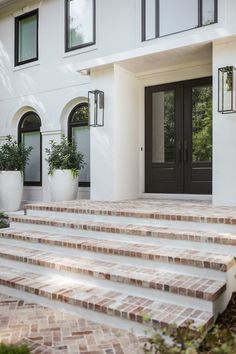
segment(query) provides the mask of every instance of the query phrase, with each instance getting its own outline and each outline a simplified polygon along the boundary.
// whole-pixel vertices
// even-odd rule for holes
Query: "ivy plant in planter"
[[[84,168],[85,163],[83,155],[78,151],[76,143],[72,142],[64,135],[62,135],[60,143],[57,143],[52,140],[50,143],[50,148],[45,149],[47,156],[46,161],[48,162],[49,170],[49,183],[50,187],[51,197],[53,201],[63,201],[72,200],[76,199],[78,188],[78,183],[79,173],[80,169]]]
[[[2,209],[6,211],[15,211],[19,209],[21,204],[22,197],[23,191],[23,172],[25,167],[28,162],[32,147],[25,147],[24,144],[18,144],[11,136],[7,136],[6,141],[0,148],[0,204]]]

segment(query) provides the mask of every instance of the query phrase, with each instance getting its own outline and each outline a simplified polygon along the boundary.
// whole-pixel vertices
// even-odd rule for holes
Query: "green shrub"
[[[8,216],[2,212],[0,210],[0,228],[4,228],[9,227],[9,225]]]
[[[19,346],[13,345],[0,344],[0,354],[30,354],[30,351],[27,346],[23,345]]]
[[[218,326],[215,326],[211,332],[207,334],[204,339],[203,330],[192,330],[191,325],[189,326],[179,328],[173,327],[169,329],[165,329],[160,332],[153,335],[144,346],[144,353],[147,354],[236,354],[236,335],[227,329],[222,329]]]
[[[26,148],[24,144],[19,144],[9,135],[6,139],[6,143],[0,146],[0,171],[24,171],[25,167],[28,162],[30,154],[33,148],[31,147],[27,147]]]
[[[83,168],[85,164],[83,156],[77,149],[76,143],[70,141],[62,134],[61,140],[58,144],[51,140],[50,143],[51,148],[46,148],[45,150],[48,157],[46,160],[49,166],[49,174],[52,175],[55,169],[68,169],[72,170],[73,176],[77,177],[79,170]]]

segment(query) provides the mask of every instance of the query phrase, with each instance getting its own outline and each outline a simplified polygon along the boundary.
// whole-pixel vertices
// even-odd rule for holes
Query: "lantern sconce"
[[[95,90],[93,91],[89,91],[88,94],[89,117],[89,126],[94,127],[103,127],[104,125],[104,92],[99,90]]]
[[[235,91],[236,87],[236,70],[234,66],[227,66],[218,69],[218,112],[223,114],[236,113],[236,95]]]

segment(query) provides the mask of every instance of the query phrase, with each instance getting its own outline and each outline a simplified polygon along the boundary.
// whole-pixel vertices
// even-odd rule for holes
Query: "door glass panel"
[[[84,155],[84,161],[86,164],[84,168],[79,171],[79,182],[90,182],[90,130],[88,126],[80,127],[75,127],[72,129],[73,141],[75,141],[77,145],[78,150]]]
[[[198,0],[160,0],[160,16],[159,14],[160,22],[160,36],[169,34],[179,32],[193,28],[198,27]],[[188,14],[187,16],[182,14]]]
[[[200,86],[192,88],[192,162],[210,162],[212,159],[212,86]]]
[[[29,162],[26,166],[24,173],[24,181],[27,182],[40,182],[40,132],[28,132],[22,134],[22,140],[25,146],[27,147],[32,146],[33,148],[30,155]]]
[[[152,162],[154,163],[175,162],[175,91],[173,90],[158,92],[153,93],[152,102]]]

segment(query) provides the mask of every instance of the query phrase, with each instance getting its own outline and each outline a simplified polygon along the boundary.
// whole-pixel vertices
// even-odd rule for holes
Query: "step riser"
[[[115,290],[127,294],[127,295],[144,297],[153,301],[161,301],[182,306],[187,306],[216,314],[223,309],[221,305],[224,301],[225,296],[226,292],[225,292],[214,302],[203,300],[202,299],[189,297],[173,293],[161,291],[153,289],[139,287],[137,291],[137,287],[127,284],[119,283],[115,283],[111,281],[100,278],[96,278],[89,276],[74,273],[70,272],[59,271],[53,268],[50,268],[50,275],[54,275],[56,277],[63,275],[66,279],[70,279],[76,281],[92,286],[100,287],[108,289],[111,291]],[[43,275],[49,275],[48,268],[35,265],[30,263],[26,263],[14,261],[9,259],[4,259],[4,266],[15,268],[24,272],[29,272],[37,273]]]
[[[85,238],[90,238],[95,240],[103,240],[112,241],[117,240],[121,242],[130,242],[147,245],[162,246],[168,246],[179,247],[183,249],[189,248],[202,251],[213,252],[231,255],[234,257],[236,253],[236,246],[229,246],[221,244],[213,243],[197,242],[181,240],[176,239],[158,238],[154,238],[150,236],[140,236],[121,234],[117,237],[117,234],[82,230],[70,229],[59,227],[59,228],[51,226],[22,223],[17,222],[17,223],[11,222],[11,229],[14,229],[32,232],[48,232],[60,235],[69,236],[77,236]]]
[[[147,324],[149,326],[167,326],[174,323],[178,326],[183,325],[187,321],[192,320],[196,326],[202,326],[207,327],[212,324],[213,318],[211,313],[188,307],[184,307],[174,304],[160,302],[137,296],[128,295],[118,292],[100,288],[96,288],[81,284],[61,277],[55,278],[52,276],[44,276],[34,273],[27,272],[27,273],[14,269],[10,269],[5,266],[1,266],[1,270],[0,285],[7,286],[30,293],[58,301],[65,302],[77,307],[77,306],[97,312],[125,319],[146,325],[145,316],[150,315],[150,320]]]
[[[147,219],[127,217],[115,216],[104,215],[82,214],[72,213],[52,212],[44,211],[30,210],[27,212],[27,216],[32,217],[36,216],[47,217],[49,216],[53,218],[60,219],[70,219],[76,222],[81,221],[93,221],[114,224],[128,225],[132,224],[137,226],[146,225],[151,227],[153,226],[163,228],[170,228],[190,230],[194,231],[196,230],[200,231],[215,232],[216,228],[220,232],[236,233],[236,225],[222,224],[205,223],[184,221],[162,220],[152,219]],[[10,215],[15,215],[15,213],[10,213]]]
[[[200,216],[180,214],[163,213],[159,212],[158,213],[146,212],[140,212],[128,210],[125,210],[125,207],[123,205],[123,212],[122,209],[117,210],[98,208],[100,209],[86,208],[82,208],[64,207],[66,206],[60,207],[56,206],[52,207],[32,205],[25,205],[25,211],[30,210],[34,210],[52,212],[57,212],[81,214],[103,215],[112,216],[132,217],[136,218],[147,219],[179,221],[194,222],[202,223],[219,224],[236,225],[236,218],[232,217],[216,217]]]
[[[148,230],[142,229],[140,230],[136,227],[127,228],[120,226],[113,226],[112,224],[108,226],[101,223],[84,223],[82,222],[76,223],[72,221],[60,220],[55,221],[47,219],[28,218],[13,216],[10,217],[10,222],[17,223],[24,223],[32,225],[42,225],[54,227],[90,231],[117,234],[133,235],[137,236],[157,238],[162,239],[188,241],[197,242],[201,242],[218,244],[236,246],[236,238],[230,239],[218,237],[212,237],[201,235],[197,233],[195,234],[191,232],[189,234],[187,231],[183,233],[179,232],[177,233],[173,231],[169,232],[170,231],[164,229],[154,230]]]
[[[55,269],[58,271],[64,271],[71,272],[77,274],[81,274],[86,276],[90,276],[107,280],[114,282],[118,282],[134,286],[158,290],[172,293],[183,296],[191,297],[214,302],[226,289],[226,285],[219,289],[218,292],[213,295],[209,293],[201,291],[197,289],[194,291],[190,289],[185,289],[176,285],[170,286],[159,283],[139,280],[134,278],[129,278],[119,275],[114,275],[101,272],[97,272],[90,270],[80,268],[77,266],[71,266],[63,265],[58,263],[56,264],[52,262],[28,257],[15,256],[1,252],[0,253],[0,257],[5,259],[9,259],[15,261],[27,263],[34,265]]]
[[[176,249],[176,253],[174,254],[168,253],[164,247],[165,252],[159,251],[159,253],[150,255],[150,259],[146,254],[142,256],[137,252],[137,258],[135,252],[128,253],[125,248],[116,255],[114,252],[112,256],[113,250],[108,248],[109,247],[100,249],[98,246],[97,252],[95,252],[98,256],[103,253],[107,260],[112,262],[115,257],[126,262],[126,260],[128,264],[137,266],[140,265],[152,267],[152,262],[155,269],[160,264],[165,264],[173,268],[177,267],[181,267],[181,269],[186,268],[186,272],[190,272],[189,266],[193,269],[201,268],[203,272],[208,273],[208,269],[211,272],[216,272],[215,276],[218,277],[217,273],[222,272],[224,273],[236,263],[232,257],[227,258],[227,263],[219,262],[216,260],[212,260],[206,257],[204,258],[199,258],[198,254],[192,254],[188,258],[180,249]],[[71,249],[78,249],[79,252],[89,252],[93,257],[93,249],[83,250],[79,247],[78,248],[71,245],[71,247],[68,247],[68,251],[71,251]],[[60,246],[64,248],[64,242],[60,243],[58,240],[55,246]],[[24,241],[24,237],[20,240],[19,236],[18,238],[19,242]],[[54,246],[52,244],[48,243],[49,248]],[[38,243],[44,244],[43,240]],[[17,240],[14,242],[18,242]]]

